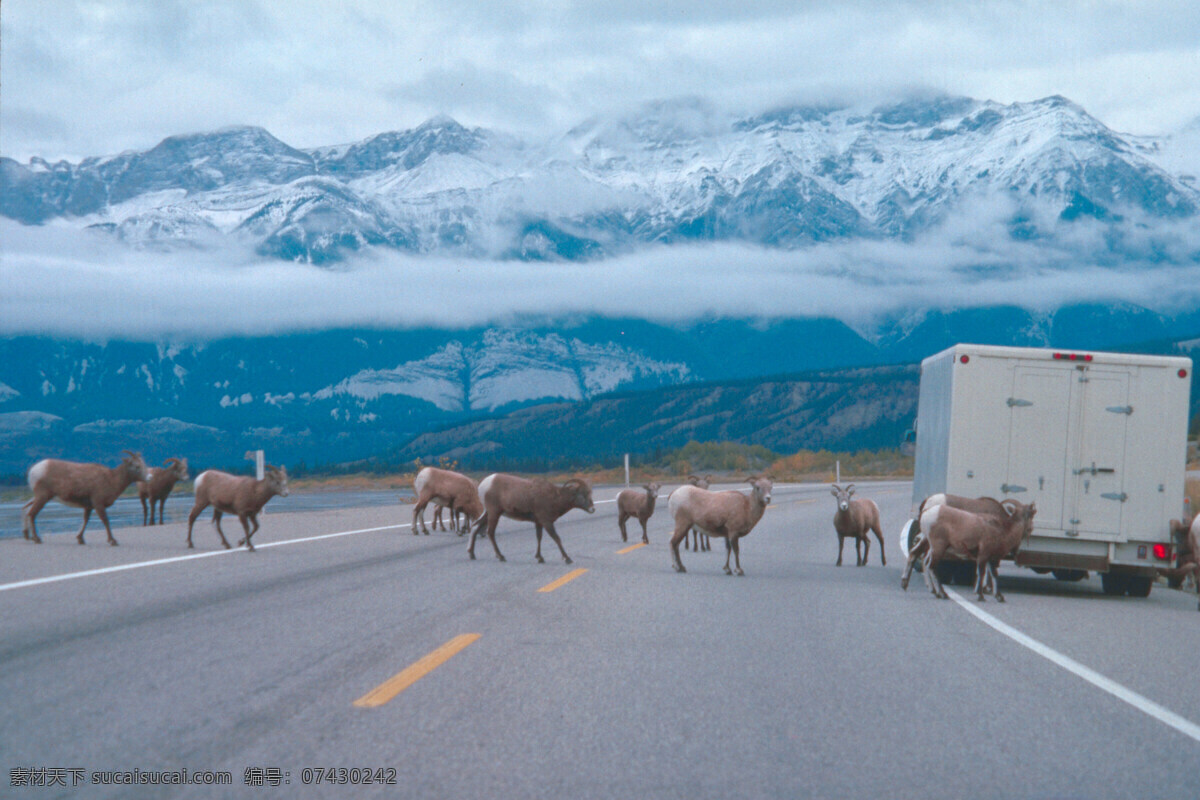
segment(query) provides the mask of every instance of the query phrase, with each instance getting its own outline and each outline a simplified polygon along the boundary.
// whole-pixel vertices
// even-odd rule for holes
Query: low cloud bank
[[[1013,241],[995,213],[950,221],[916,242],[852,240],[787,251],[723,243],[662,247],[588,263],[536,263],[468,260],[373,251],[330,269],[263,259],[239,248],[162,252],[134,251],[104,235],[59,224],[31,228],[3,219],[0,229],[0,335],[40,334],[96,340],[196,340],[344,327],[455,328],[502,322],[519,317],[633,316],[660,322],[678,322],[705,317],[740,318],[836,317],[862,330],[883,318],[929,308],[950,309],[1009,304],[1042,311],[1077,302],[1129,302],[1167,313],[1184,309],[1200,295],[1200,234],[1187,228],[1149,232],[1133,224],[1122,230],[1121,256],[1112,255],[1112,229],[1078,224],[1051,240]]]

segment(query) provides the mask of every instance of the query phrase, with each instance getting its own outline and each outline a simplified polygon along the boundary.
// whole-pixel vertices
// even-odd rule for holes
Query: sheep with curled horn
[[[468,551],[469,556],[473,561],[476,538],[484,529],[499,561],[506,561],[495,542],[495,531],[501,517],[534,523],[537,539],[536,561],[544,563],[541,550],[543,528],[558,546],[566,564],[572,563],[563,546],[555,527],[555,521],[572,509],[579,508],[590,514],[595,511],[590,484],[580,478],[570,478],[559,487],[544,478],[528,479],[509,474],[497,473],[484,478],[479,484],[478,495],[484,507],[484,513],[473,526]]]
[[[36,543],[42,543],[36,531],[36,516],[49,500],[57,498],[61,503],[84,509],[83,523],[76,537],[79,544],[84,544],[84,531],[94,510],[105,527],[109,544],[115,547],[118,543],[112,534],[107,514],[107,510],[131,483],[147,479],[147,467],[141,455],[129,450],[123,450],[121,463],[112,469],[99,464],[74,462],[55,459],[44,459],[31,466],[28,475],[28,484],[34,496],[22,508],[22,528],[24,537]]]

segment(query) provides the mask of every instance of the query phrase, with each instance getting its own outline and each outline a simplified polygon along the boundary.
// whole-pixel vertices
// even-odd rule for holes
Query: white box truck
[[[1037,503],[1034,531],[1016,555],[1016,563],[1067,580],[1081,579],[1089,571],[1100,573],[1105,593],[1148,596],[1157,568],[1169,566],[1173,553],[1169,522],[1183,513],[1192,360],[1188,358],[970,345],[962,344],[929,357],[921,365],[913,488],[913,513],[925,497],[939,492]],[[901,533],[901,549],[908,553],[911,520]]]

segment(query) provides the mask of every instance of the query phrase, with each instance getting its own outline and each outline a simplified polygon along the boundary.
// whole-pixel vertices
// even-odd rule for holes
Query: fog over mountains
[[[160,459],[184,447],[203,462],[234,464],[245,447],[264,446],[285,458],[331,461],[370,456],[432,429],[549,401],[590,401],[607,392],[914,361],[957,341],[1091,348],[1134,347],[1187,352],[1200,327],[1193,305],[1200,276],[1200,200],[1196,130],[1159,138],[1119,135],[1061,96],[1011,105],[931,95],[868,107],[799,106],[734,117],[693,99],[654,104],[626,118],[590,120],[561,135],[532,139],[462,125],[445,117],[350,144],[296,150],[254,126],[170,137],[149,150],[54,164],[0,158],[0,269],[6,289],[0,300],[0,472],[22,470],[31,458],[58,452],[98,458],[133,443]],[[852,409],[845,414],[890,437],[902,419],[883,427]],[[765,429],[746,435],[767,446],[795,446]],[[656,435],[656,448],[672,442],[668,423]],[[869,442],[840,428],[838,443]]]

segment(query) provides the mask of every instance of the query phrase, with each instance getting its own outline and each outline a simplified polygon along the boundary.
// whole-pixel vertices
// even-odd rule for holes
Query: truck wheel
[[[948,561],[943,561],[938,563],[935,569],[935,573],[941,583],[946,584],[954,585],[954,578],[956,574],[955,563]]]
[[[1128,578],[1124,575],[1110,572],[1101,574],[1102,590],[1105,595],[1117,596],[1125,594],[1128,583]]]
[[[1082,580],[1086,578],[1088,574],[1086,570],[1068,569],[1053,569],[1052,573],[1055,578],[1061,581],[1074,582]]]
[[[1153,583],[1153,578],[1142,576],[1129,576],[1127,579],[1126,591],[1129,596],[1143,598],[1148,597],[1151,591]]]
[[[974,563],[968,562],[961,562],[955,565],[955,575],[956,581],[959,586],[974,587],[977,577],[977,567]]]

